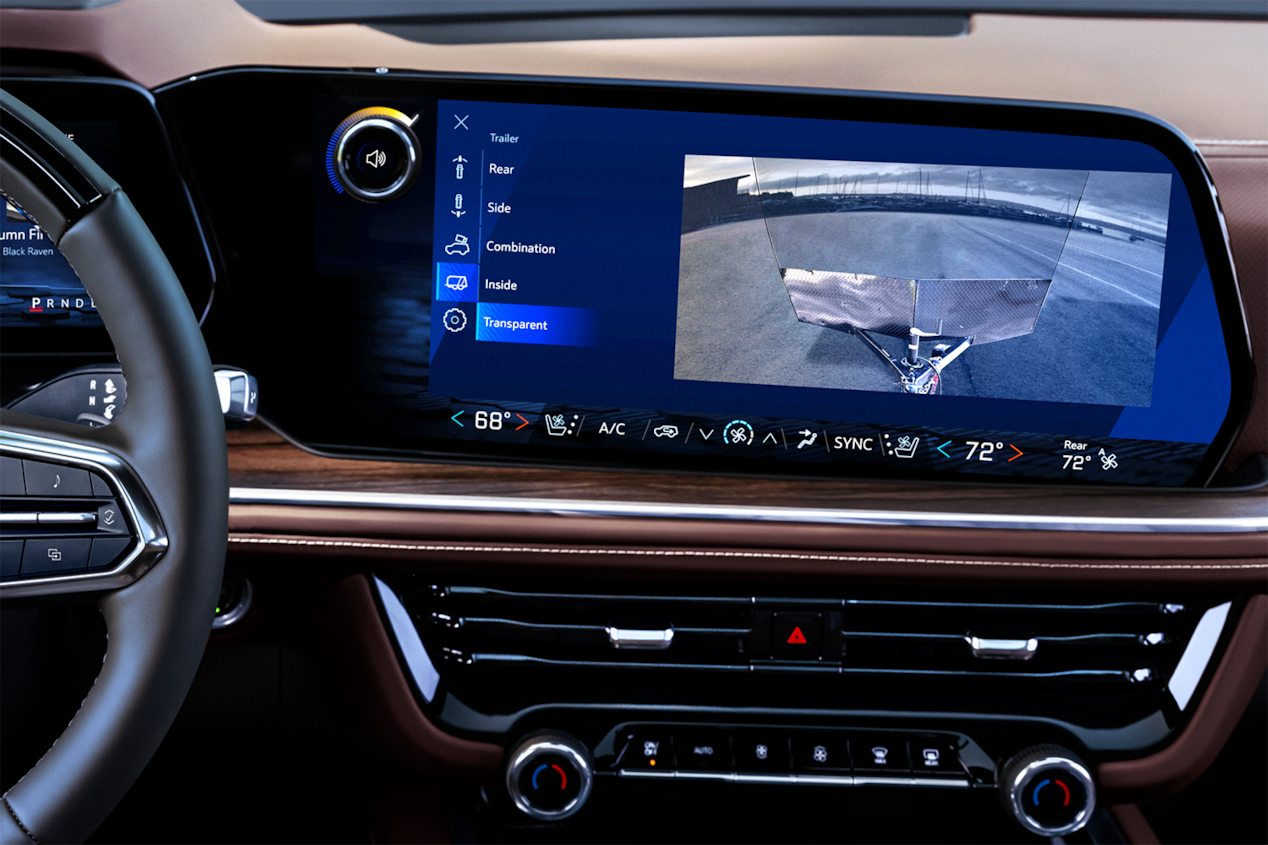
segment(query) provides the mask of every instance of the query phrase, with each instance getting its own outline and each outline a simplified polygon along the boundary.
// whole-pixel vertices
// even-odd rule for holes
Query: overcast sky
[[[762,192],[794,191],[801,196],[828,190],[830,184],[865,193],[915,192],[922,177],[929,191],[951,198],[964,198],[966,177],[973,197],[980,181],[988,200],[1005,200],[1052,211],[1064,211],[1078,203],[1078,217],[1087,220],[1101,220],[1165,235],[1170,195],[1170,175],[1162,174],[949,165],[821,160],[781,159],[687,155],[684,167],[684,188],[742,175],[737,189],[755,194],[759,183]]]

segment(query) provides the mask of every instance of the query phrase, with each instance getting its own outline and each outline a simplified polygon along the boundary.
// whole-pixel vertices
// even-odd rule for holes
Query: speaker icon
[[[386,153],[379,148],[366,154],[365,159],[365,163],[377,169],[385,164],[387,159]]]

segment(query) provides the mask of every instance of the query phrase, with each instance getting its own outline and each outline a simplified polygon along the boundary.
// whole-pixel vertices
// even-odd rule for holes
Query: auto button
[[[721,732],[691,732],[673,735],[678,768],[690,770],[729,771],[731,767],[730,738]]]

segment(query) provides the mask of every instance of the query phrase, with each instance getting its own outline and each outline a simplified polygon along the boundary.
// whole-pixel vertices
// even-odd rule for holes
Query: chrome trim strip
[[[854,778],[854,785],[859,786],[908,786],[912,785],[913,779],[909,777],[860,776],[856,775]]]
[[[371,575],[385,612],[391,633],[401,651],[405,663],[426,704],[434,699],[441,678],[431,659],[408,612],[392,589],[376,576]]]
[[[686,771],[678,771],[673,774],[677,779],[707,781],[735,782],[735,774],[728,772],[708,772]]]
[[[970,784],[967,780],[952,778],[942,779],[914,777],[910,779],[912,786],[918,787],[969,788]]]
[[[0,429],[0,454],[78,466],[104,476],[124,508],[136,532],[137,541],[130,551],[113,569],[40,578],[0,582],[0,596],[5,598],[117,589],[136,581],[161,558],[169,543],[157,511],[153,506],[143,485],[129,466],[112,453],[88,444],[58,440]]]
[[[664,518],[788,522],[847,525],[978,528],[1024,530],[1160,533],[1268,533],[1268,517],[1154,518],[1095,517],[866,510],[706,505],[478,496],[463,496],[235,487],[230,489],[230,504],[256,504],[361,507],[389,509],[543,514],[560,516]]]
[[[1230,601],[1209,609],[1203,614],[1170,678],[1168,688],[1181,712],[1186,709],[1209,663],[1224,627],[1231,607]]]
[[[890,786],[952,788],[969,788],[969,781],[960,778],[880,777],[849,775],[829,775],[804,773],[772,774],[761,774],[714,772],[630,770],[622,768],[617,773],[619,777],[657,779],[676,779],[755,784],[768,784],[786,785],[795,784],[841,786]]]
[[[90,524],[96,526],[97,512],[46,512],[37,514],[37,524],[42,525],[81,525]]]
[[[843,775],[795,774],[795,779],[798,784],[842,786],[855,786],[855,777]]]
[[[659,779],[673,779],[676,774],[672,771],[658,771],[638,770],[620,769],[617,774],[621,777]]]
[[[736,773],[734,782],[739,783],[762,784],[790,784],[795,783],[795,776],[790,774],[756,774]]]

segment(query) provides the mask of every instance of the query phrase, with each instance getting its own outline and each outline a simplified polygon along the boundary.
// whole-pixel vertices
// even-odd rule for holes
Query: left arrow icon
[[[466,411],[460,411],[451,416],[451,420],[457,424],[461,427],[466,427],[458,418]]]

